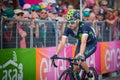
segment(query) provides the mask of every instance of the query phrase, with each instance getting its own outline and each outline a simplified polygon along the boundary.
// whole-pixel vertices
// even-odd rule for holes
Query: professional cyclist
[[[57,57],[57,56],[60,52],[61,50],[64,46],[67,40],[68,35],[70,35],[78,39],[78,41],[75,53],[75,57],[77,58],[81,57],[85,59],[92,55],[96,50],[97,44],[97,42],[95,32],[93,28],[88,25],[90,24],[80,22],[80,14],[77,10],[73,9],[71,9],[71,10],[67,12],[66,17],[67,21],[68,21],[64,31],[64,33],[62,37],[62,39],[57,48],[56,52],[52,57],[52,58]],[[88,78],[88,80],[92,80],[91,79],[93,76],[90,72],[88,67],[86,63],[86,61],[82,61],[77,63],[80,63],[85,70],[87,74]],[[76,74],[77,77],[79,75],[79,71],[80,71],[78,67],[79,66],[74,66],[74,70]],[[78,79],[79,80],[79,76]]]

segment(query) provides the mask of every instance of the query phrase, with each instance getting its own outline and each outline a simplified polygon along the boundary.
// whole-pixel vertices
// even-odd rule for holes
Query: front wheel
[[[92,73],[93,76],[91,80],[98,80],[98,75],[96,71],[93,67],[89,67],[90,73]],[[82,74],[82,80],[87,80],[87,76],[85,71],[83,71]]]
[[[59,78],[58,80],[75,80],[75,78],[74,78],[72,70],[68,69],[67,69],[63,72],[62,73]]]

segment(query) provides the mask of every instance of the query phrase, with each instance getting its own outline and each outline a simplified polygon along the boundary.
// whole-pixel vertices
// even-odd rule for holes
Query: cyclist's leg
[[[92,43],[86,46],[85,53],[84,52],[85,58],[87,58],[93,54],[95,52],[96,48],[96,42],[94,43]],[[89,74],[89,68],[86,62],[86,61],[82,62],[81,63],[82,66],[86,72],[87,73]],[[75,53],[75,56],[79,53],[80,49],[80,44],[81,46],[80,42],[78,42]],[[74,65],[74,67],[73,67],[75,72],[79,73],[80,71],[80,70],[79,66]]]
[[[86,58],[90,57],[96,50],[96,43],[90,43],[90,44],[86,46],[85,53],[84,54]],[[81,63],[82,67],[84,68],[86,72],[89,77],[92,77],[92,75],[89,70],[89,68],[86,62],[86,61],[82,62]]]
[[[73,69],[75,74],[76,74],[78,80],[80,80],[80,78],[79,74],[80,70],[79,66],[75,65],[73,65]],[[80,49],[80,42],[78,42],[75,53],[74,57],[79,53]]]

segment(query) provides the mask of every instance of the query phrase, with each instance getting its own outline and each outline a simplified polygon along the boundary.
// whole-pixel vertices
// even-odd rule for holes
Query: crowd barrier
[[[56,49],[56,47],[49,47],[47,48],[36,48],[22,49],[24,48],[16,49],[1,49],[0,52],[0,80],[58,80],[59,75],[60,77],[61,72],[65,70],[69,66],[67,62],[62,60],[56,60],[56,62],[58,66],[58,68],[54,68],[51,64],[50,56],[51,56],[55,53]],[[97,47],[98,45],[96,52],[91,56],[87,59],[87,64],[90,66],[94,66],[97,71],[98,74],[102,74],[110,72],[112,72],[120,70],[120,45],[120,40],[116,41],[106,42],[98,42]],[[59,55],[59,56],[68,57],[72,57],[74,56],[75,46],[73,45],[69,46],[65,46]]]
[[[67,22],[65,21],[42,21],[44,20],[36,21],[32,22],[31,20],[22,20],[8,19],[6,20],[1,20],[0,31],[0,47],[1,49],[8,48],[35,48],[46,47],[50,47],[57,46],[61,39],[61,37],[62,35]],[[89,22],[85,22],[95,29],[96,33],[96,36],[99,42],[111,41],[118,40],[120,39],[120,22],[118,22],[113,25],[106,24],[106,22],[104,21],[98,21],[100,22],[93,23]],[[70,36],[68,38],[68,43],[67,41],[66,45],[76,44],[77,40],[74,38]]]

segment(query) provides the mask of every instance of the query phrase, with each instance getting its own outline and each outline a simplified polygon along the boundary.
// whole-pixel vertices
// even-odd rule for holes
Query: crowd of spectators
[[[58,33],[57,35],[59,35],[58,40],[60,40],[65,26],[64,21],[65,23],[66,19],[65,17],[68,10],[76,8],[80,11],[79,7],[78,9],[79,4],[78,4],[75,6],[69,3],[60,4],[60,5],[56,3],[49,3],[46,5],[42,4],[42,3],[31,5],[27,3],[22,6],[22,7],[15,9],[9,7],[1,3],[0,4],[0,20],[2,20],[4,21],[1,26],[1,32],[0,37],[2,36],[3,39],[0,39],[3,41],[0,41],[2,45],[3,48],[13,48],[18,47],[22,48],[35,47],[43,47],[44,45],[47,47],[54,46],[56,45],[56,33]],[[113,27],[112,40],[116,39],[117,34],[120,34],[115,32],[117,29],[119,33],[120,31],[120,24],[119,26],[120,18],[120,13],[119,9],[113,9],[109,7],[108,8],[108,3],[106,0],[102,0],[99,4],[94,3],[91,5],[86,2],[85,1],[82,9],[83,15],[83,19],[81,20],[87,22],[91,22],[93,27],[95,26],[93,24],[99,21],[105,21],[105,23],[112,25],[113,25]],[[97,35],[100,35],[100,28],[101,24],[99,24],[95,30]],[[103,32],[108,33],[109,31],[109,26],[105,27],[104,26]],[[54,21],[56,22],[59,21],[58,24],[51,22]],[[7,18],[12,18],[12,20],[8,20]],[[33,36],[31,41],[30,36]],[[41,23],[37,23],[38,20]],[[18,36],[16,40],[16,35]],[[33,43],[33,45],[29,44],[32,43]],[[22,20],[22,21],[19,20],[23,19]],[[41,21],[42,19],[43,21],[43,22]],[[104,35],[108,36],[106,34]],[[55,26],[57,25],[58,27]],[[107,37],[106,39],[108,39]],[[18,43],[15,43],[16,42]]]

